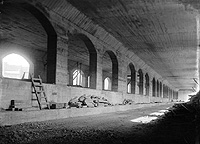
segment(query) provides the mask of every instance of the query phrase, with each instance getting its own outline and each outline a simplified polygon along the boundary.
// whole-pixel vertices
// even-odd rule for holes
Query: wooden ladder
[[[50,108],[49,103],[48,103],[46,94],[44,90],[44,86],[43,86],[41,77],[39,75],[38,78],[33,78],[31,75],[32,87],[32,93],[35,94],[36,98],[34,99],[33,97],[32,100],[37,100],[39,107],[40,111],[42,109],[42,105],[46,105],[49,110]]]

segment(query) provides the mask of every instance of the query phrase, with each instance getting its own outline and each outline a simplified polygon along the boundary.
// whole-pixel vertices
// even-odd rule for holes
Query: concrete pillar
[[[97,54],[95,53],[90,53],[90,67],[89,65],[90,71],[89,69],[90,73],[90,88],[95,89],[96,89],[96,85],[97,73]]]
[[[57,57],[56,59],[57,55],[57,36],[55,35],[48,35],[47,50],[47,82],[50,83],[56,83],[56,65]]]
[[[66,85],[69,84],[69,80],[68,63],[68,50],[67,39],[60,37],[58,37],[57,48],[58,49],[57,52],[57,56],[56,73],[56,84],[62,84]]]
[[[143,90],[143,94],[145,97],[146,93],[146,85],[145,87],[146,83],[145,74],[143,72],[143,86],[142,84]]]
[[[153,87],[152,82],[153,78],[152,80],[149,76],[149,102],[151,102],[151,98],[153,94],[152,87]]]
[[[155,78],[155,97],[157,97],[157,80]]]
[[[102,55],[103,54],[97,53],[97,82],[96,89],[101,90],[103,89],[103,79],[102,66],[103,62],[102,64]]]
[[[118,63],[116,63],[112,62],[112,91],[116,91],[117,93],[118,89]]]
[[[197,73],[198,71],[197,76],[198,80],[197,80],[199,84],[199,86],[196,87],[198,87],[197,90],[199,90],[200,89],[200,73],[199,75],[200,71],[200,15],[198,15],[196,16],[197,28],[197,53],[196,51],[197,55],[197,66],[198,70]]]

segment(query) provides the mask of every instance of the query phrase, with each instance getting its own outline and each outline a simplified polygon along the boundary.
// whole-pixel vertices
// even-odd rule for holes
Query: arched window
[[[13,53],[11,54],[10,54],[4,57],[2,61],[2,73],[3,77],[14,78],[18,79],[22,79],[22,77],[28,79],[29,73],[29,71],[30,65],[26,59],[19,55],[14,53]]]
[[[111,90],[111,81],[109,77],[108,77],[104,79],[104,90]]]
[[[131,83],[129,79],[127,86],[127,93],[131,93]]]
[[[87,82],[87,86],[89,89],[90,85],[90,76],[88,76]]]
[[[109,77],[111,81],[111,86],[109,87],[112,87],[108,90],[117,91],[118,91],[118,61],[116,55],[111,51],[109,50],[105,52],[103,56],[102,65],[103,65],[102,70],[102,78],[103,76],[102,80],[104,80],[105,77]]]
[[[78,69],[83,70],[85,78],[84,84],[83,87],[87,87],[92,89],[96,89],[97,73],[97,53],[95,48],[93,44],[89,38],[83,34],[79,34],[81,33],[73,35],[72,34],[69,38],[68,47],[68,71],[70,71],[74,69],[74,68]],[[72,78],[73,78],[71,74],[69,77],[69,83],[70,85],[73,83]],[[86,77],[89,76],[90,76],[90,78]]]
[[[77,70],[74,70],[73,75],[73,85],[76,85],[83,86],[83,72],[79,70],[75,69]]]
[[[136,77],[135,79],[136,72],[133,64],[131,62],[127,68],[127,93],[133,93],[134,95],[135,91],[135,81]]]

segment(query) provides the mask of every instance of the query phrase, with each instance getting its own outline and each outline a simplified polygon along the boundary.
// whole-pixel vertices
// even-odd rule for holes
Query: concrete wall
[[[152,68],[147,65],[136,55],[132,51],[128,50],[125,46],[106,31],[64,0],[60,0],[54,6],[53,1],[45,0],[41,2],[37,0],[33,2],[27,1],[27,4],[33,6],[45,16],[50,23],[51,23],[57,34],[56,67],[55,84],[45,84],[45,88],[49,101],[60,102],[68,102],[71,98],[85,94],[90,95],[104,96],[111,102],[114,104],[122,103],[123,99],[127,98],[132,100],[137,103],[162,102],[168,101],[168,98],[152,97],[152,78],[158,79],[173,89],[173,87],[157,73]],[[16,52],[18,52],[32,62],[35,76],[40,75],[45,83],[47,80],[47,64],[51,64],[52,60],[47,62],[47,55],[51,55],[47,51],[47,46],[49,42],[47,39],[48,35],[48,28],[41,24],[38,19],[22,8],[12,6],[6,9],[9,12],[17,12],[9,15],[3,13],[3,17],[9,17],[3,21],[3,39],[0,45],[1,58],[9,51],[8,46]],[[0,107],[4,108],[8,108],[10,100],[24,100],[27,105],[31,105],[31,83],[19,80],[6,79],[1,77]],[[72,84],[72,76],[71,72],[77,67],[73,65],[77,62],[82,62],[84,72],[87,76],[90,63],[88,51],[90,51],[92,46],[97,54],[97,62],[96,83],[90,83],[95,84],[96,89],[74,87],[68,86]],[[149,96],[138,95],[138,90],[136,90],[136,94],[127,94],[127,66],[132,62],[137,72],[140,68],[143,73],[143,80],[145,80],[145,75],[147,72],[149,76],[150,90]],[[104,53],[110,51],[114,57],[116,57],[118,64],[118,77],[115,77],[116,80],[114,86],[116,91],[103,91],[103,79],[106,74],[102,72],[106,67],[110,68],[110,64],[107,66],[105,65],[109,62],[105,59],[104,61]],[[85,35],[81,39],[77,39],[77,34]],[[55,72],[48,71],[50,74]],[[143,81],[143,88],[145,83]],[[143,89],[143,94],[144,93],[145,89]]]
[[[5,7],[5,11],[6,15],[1,16],[3,17],[1,21],[1,28],[3,29],[0,46],[0,60],[1,60],[7,55],[13,53],[19,54],[23,56],[30,63],[31,67],[30,73],[37,75],[35,76],[40,75],[43,79],[44,82],[46,82],[46,73],[47,51],[47,35],[44,29],[35,17],[29,13],[25,10],[20,8],[17,6],[11,6],[9,7]],[[3,64],[1,63],[0,63],[1,66]]]
[[[122,104],[123,100],[126,99],[131,99],[136,103],[141,103],[162,102],[168,102],[168,99],[148,96],[144,96],[135,94],[130,94],[118,92],[109,91],[101,90],[97,90],[86,88],[75,87],[71,86],[61,85],[48,84],[44,84],[45,91],[47,95],[48,99],[48,101],[53,102],[64,103],[68,103],[70,99],[77,97],[79,97],[82,95],[92,95],[99,96],[107,98],[109,102],[115,105],[116,104]],[[32,96],[32,93],[31,82],[22,81],[18,80],[8,79],[3,78],[5,79],[1,79],[0,108],[2,108],[6,109],[9,107],[10,103],[11,100],[15,100],[22,101],[22,105],[19,106],[21,107],[29,107],[33,106],[33,104],[31,100]]]

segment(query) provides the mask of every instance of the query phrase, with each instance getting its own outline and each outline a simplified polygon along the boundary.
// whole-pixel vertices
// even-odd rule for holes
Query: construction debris
[[[19,100],[11,100],[8,110],[7,108],[6,111],[22,111],[22,108],[17,107],[20,105],[21,105],[21,101]]]
[[[130,99],[124,99],[123,104],[123,105],[127,105],[128,104],[130,105],[134,102]]]
[[[50,105],[50,109],[59,109],[66,108],[66,103],[59,103],[51,102]]]
[[[69,108],[72,107],[80,108],[85,107],[93,107],[104,106],[111,105],[109,101],[106,98],[92,95],[90,95],[86,96],[85,94],[79,97],[75,97],[68,102]]]

